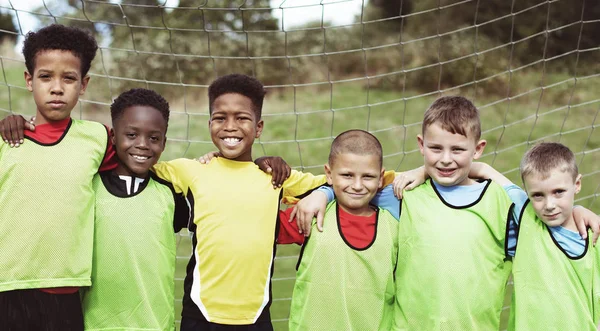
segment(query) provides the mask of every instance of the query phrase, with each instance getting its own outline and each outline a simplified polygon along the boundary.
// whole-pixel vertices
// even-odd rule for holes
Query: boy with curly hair
[[[70,115],[80,96],[85,93],[90,78],[87,74],[97,49],[96,41],[91,35],[80,29],[58,25],[52,25],[35,32],[28,33],[24,41],[23,52],[27,69],[24,74],[27,89],[32,92],[36,106],[35,131],[27,131],[21,140],[12,143],[0,142],[0,221],[0,246],[3,252],[0,263],[0,325],[9,330],[83,330],[81,302],[78,289],[90,285],[94,211],[94,193],[91,180],[98,171],[115,167],[112,146],[109,142],[107,127],[99,123],[72,119]],[[17,148],[9,147],[21,144],[25,140],[31,141]]]

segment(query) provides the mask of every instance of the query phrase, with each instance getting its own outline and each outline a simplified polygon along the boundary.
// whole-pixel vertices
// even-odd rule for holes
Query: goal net
[[[489,163],[520,185],[518,166],[521,156],[533,144],[540,141],[560,141],[575,151],[584,182],[576,203],[600,213],[600,135],[598,129],[600,106],[600,34],[600,4],[590,0],[462,0],[219,0],[46,0],[28,1],[0,0],[0,14],[11,17],[14,26],[0,25],[2,41],[0,92],[0,117],[12,113],[34,115],[35,105],[24,85],[19,43],[28,31],[54,22],[93,30],[101,46],[90,72],[91,84],[72,116],[109,123],[109,104],[120,92],[132,87],[146,87],[161,93],[171,104],[168,144],[162,158],[196,157],[215,149],[209,136],[207,86],[218,76],[236,72],[255,76],[264,83],[268,92],[263,108],[264,132],[254,147],[254,156],[280,155],[295,169],[322,174],[332,139],[343,130],[358,128],[370,131],[382,141],[385,169],[408,170],[423,164],[415,141],[425,109],[438,96],[460,94],[472,99],[481,112],[482,136],[489,142],[481,161]],[[279,247],[275,267],[272,313],[276,329],[286,329],[298,250],[294,247]],[[177,307],[179,311],[185,265],[190,255],[190,240],[186,233],[178,237]]]

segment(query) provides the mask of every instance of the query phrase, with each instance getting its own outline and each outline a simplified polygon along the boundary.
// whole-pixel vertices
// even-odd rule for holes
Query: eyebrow
[[[54,73],[54,71],[53,70],[45,69],[40,69],[39,68],[38,73]],[[69,74],[73,75],[78,76],[78,73],[75,71],[66,71],[65,74]]]

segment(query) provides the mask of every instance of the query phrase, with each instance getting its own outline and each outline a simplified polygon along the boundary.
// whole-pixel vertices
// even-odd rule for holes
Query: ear
[[[116,145],[115,138],[115,133],[113,128],[111,128],[110,131],[110,140],[112,145]]]
[[[331,169],[329,165],[330,164],[325,164],[324,166],[327,183],[330,185],[333,185],[332,180],[332,176]]]
[[[424,154],[424,143],[423,136],[420,134],[417,135],[417,140],[420,151],[423,156]]]
[[[580,174],[578,174],[575,180],[575,194],[579,193],[581,189],[581,183],[582,175]]]
[[[256,134],[255,138],[259,138],[262,132],[264,125],[264,124],[263,120],[259,120],[256,126]]]
[[[79,95],[83,95],[85,92],[87,88],[90,78],[89,74],[88,76],[87,74],[82,80],[82,84],[81,89],[79,93]]]
[[[478,159],[482,155],[487,142],[486,140],[479,140],[476,145],[474,154],[473,159]]]
[[[31,74],[27,71],[24,71],[24,77],[26,84],[26,86],[28,91],[33,92],[33,89],[32,84],[33,78]]]
[[[383,182],[385,169],[382,165],[382,167],[379,180],[378,189],[381,189],[383,186]]]

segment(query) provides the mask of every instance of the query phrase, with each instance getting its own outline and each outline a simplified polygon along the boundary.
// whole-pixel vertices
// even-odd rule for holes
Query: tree
[[[15,26],[13,21],[13,17],[10,13],[0,12],[0,43],[6,41],[15,42],[17,37],[17,30]]]

